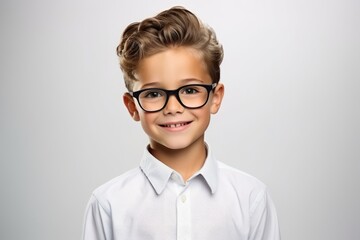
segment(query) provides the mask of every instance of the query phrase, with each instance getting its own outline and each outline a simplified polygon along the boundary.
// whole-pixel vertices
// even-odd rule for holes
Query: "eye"
[[[149,90],[142,92],[141,97],[142,98],[156,98],[163,97],[164,95],[164,93],[162,91],[158,90]]]
[[[190,87],[185,87],[182,89],[181,90],[181,94],[194,94],[199,93],[199,91],[198,87],[190,86],[192,87],[188,86]]]

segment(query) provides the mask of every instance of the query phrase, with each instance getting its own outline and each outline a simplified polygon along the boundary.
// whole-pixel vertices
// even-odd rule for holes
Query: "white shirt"
[[[208,148],[208,155],[203,167],[186,182],[183,181],[181,175],[158,160],[145,150],[140,167],[127,172],[101,186],[94,191],[88,204],[85,216],[83,235],[83,240],[195,240],[279,240],[280,237],[276,212],[265,185],[255,178],[247,174],[226,165],[216,160]]]

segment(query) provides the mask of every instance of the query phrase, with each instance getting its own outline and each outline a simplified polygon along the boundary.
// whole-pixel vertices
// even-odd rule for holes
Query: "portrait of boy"
[[[212,29],[203,23],[190,11],[182,7],[174,7],[142,21],[130,24],[123,32],[117,51],[127,90],[123,97],[124,104],[133,120],[139,122],[150,141],[140,161],[140,166],[121,175],[99,187],[93,193],[86,209],[83,233],[83,240],[145,240],[149,239],[180,240],[279,240],[280,236],[276,210],[265,185],[254,177],[218,161],[204,137],[212,114],[216,114],[220,108],[224,94],[224,86],[220,81],[220,65],[223,59],[223,49]]]

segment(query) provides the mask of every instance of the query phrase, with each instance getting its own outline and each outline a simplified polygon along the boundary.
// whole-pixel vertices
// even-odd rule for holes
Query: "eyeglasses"
[[[136,98],[140,106],[144,111],[149,112],[157,112],[162,110],[166,105],[171,95],[174,95],[182,106],[189,109],[195,109],[203,107],[207,103],[209,96],[210,92],[217,86],[217,83],[214,83],[210,85],[202,84],[192,84],[183,86],[175,90],[167,90],[159,88],[152,88],[144,89],[137,91],[133,92],[129,92],[132,97]]]

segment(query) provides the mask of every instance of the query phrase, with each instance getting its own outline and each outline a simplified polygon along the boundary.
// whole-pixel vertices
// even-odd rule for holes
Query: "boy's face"
[[[147,112],[142,109],[134,98],[127,93],[124,96],[124,102],[134,120],[140,121],[144,130],[150,139],[150,146],[155,149],[158,145],[171,149],[184,149],[199,141],[204,141],[204,133],[207,128],[210,121],[210,115],[216,113],[220,106],[224,92],[224,88],[222,84],[218,84],[214,90],[210,92],[209,98],[207,102],[203,107],[196,109],[190,109],[183,107],[174,95],[169,96],[168,102],[163,109],[157,112]],[[188,84],[203,84],[210,85],[212,82],[202,58],[196,50],[186,47],[178,47],[176,48],[171,48],[163,52],[155,54],[140,61],[136,74],[138,81],[134,82],[134,92],[144,89],[153,88],[160,88],[168,90],[173,90]]]

